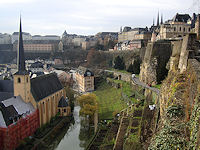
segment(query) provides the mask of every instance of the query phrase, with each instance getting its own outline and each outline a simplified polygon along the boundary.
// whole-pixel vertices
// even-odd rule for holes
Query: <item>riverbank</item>
[[[50,148],[49,146],[56,138],[57,140],[58,135],[62,133],[63,131],[63,129],[68,130],[68,128],[71,122],[73,122],[73,117],[71,116],[69,117],[56,117],[51,120],[51,122],[42,127],[38,129],[37,130],[33,136],[29,137],[24,139],[16,150],[22,150],[20,149],[27,150],[33,149],[31,150],[38,149],[53,149],[52,145]]]

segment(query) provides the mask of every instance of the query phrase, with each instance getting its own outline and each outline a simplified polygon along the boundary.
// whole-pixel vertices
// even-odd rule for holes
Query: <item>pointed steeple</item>
[[[18,70],[17,74],[26,74],[27,72],[25,68],[25,62],[24,51],[23,42],[22,31],[21,18],[21,14],[20,16],[20,20],[19,35],[18,45],[17,58],[17,62]]]
[[[153,27],[155,25],[154,21],[154,17],[153,20]]]
[[[161,24],[163,24],[163,14],[161,14]]]
[[[158,27],[160,23],[159,20],[159,12],[158,10],[157,22],[157,27]]]

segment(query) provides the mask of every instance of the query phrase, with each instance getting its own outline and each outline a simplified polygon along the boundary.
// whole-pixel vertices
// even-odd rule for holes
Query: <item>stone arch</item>
[[[118,80],[121,80],[121,75],[119,75],[118,78]]]

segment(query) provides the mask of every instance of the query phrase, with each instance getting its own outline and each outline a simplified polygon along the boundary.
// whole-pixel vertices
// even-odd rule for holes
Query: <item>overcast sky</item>
[[[193,8],[193,0],[125,0],[0,0],[0,33],[13,33],[14,31],[18,31],[19,25],[19,17],[21,12],[22,19],[23,31],[31,33],[32,35],[39,34],[44,35],[49,34],[53,34],[60,35],[66,30],[69,34],[76,33],[74,34],[90,35],[95,34],[98,32],[109,31],[118,32],[121,26],[142,27],[151,26],[153,18],[157,18],[158,11],[163,14],[164,21],[170,19],[177,13],[187,13],[191,14],[198,11],[195,4]]]

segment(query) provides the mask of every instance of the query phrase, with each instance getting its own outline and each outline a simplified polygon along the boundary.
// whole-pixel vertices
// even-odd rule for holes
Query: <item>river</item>
[[[61,140],[52,142],[58,146],[55,146],[54,144],[54,150],[84,150],[86,146],[88,143],[88,141],[91,137],[93,133],[91,133],[91,130],[89,130],[82,125],[84,125],[84,121],[82,117],[79,116],[80,106],[75,106],[74,109],[73,113],[74,119],[74,123],[71,123],[69,127],[65,127],[69,129],[67,130],[62,130],[67,133],[62,133],[62,135],[64,135]]]

